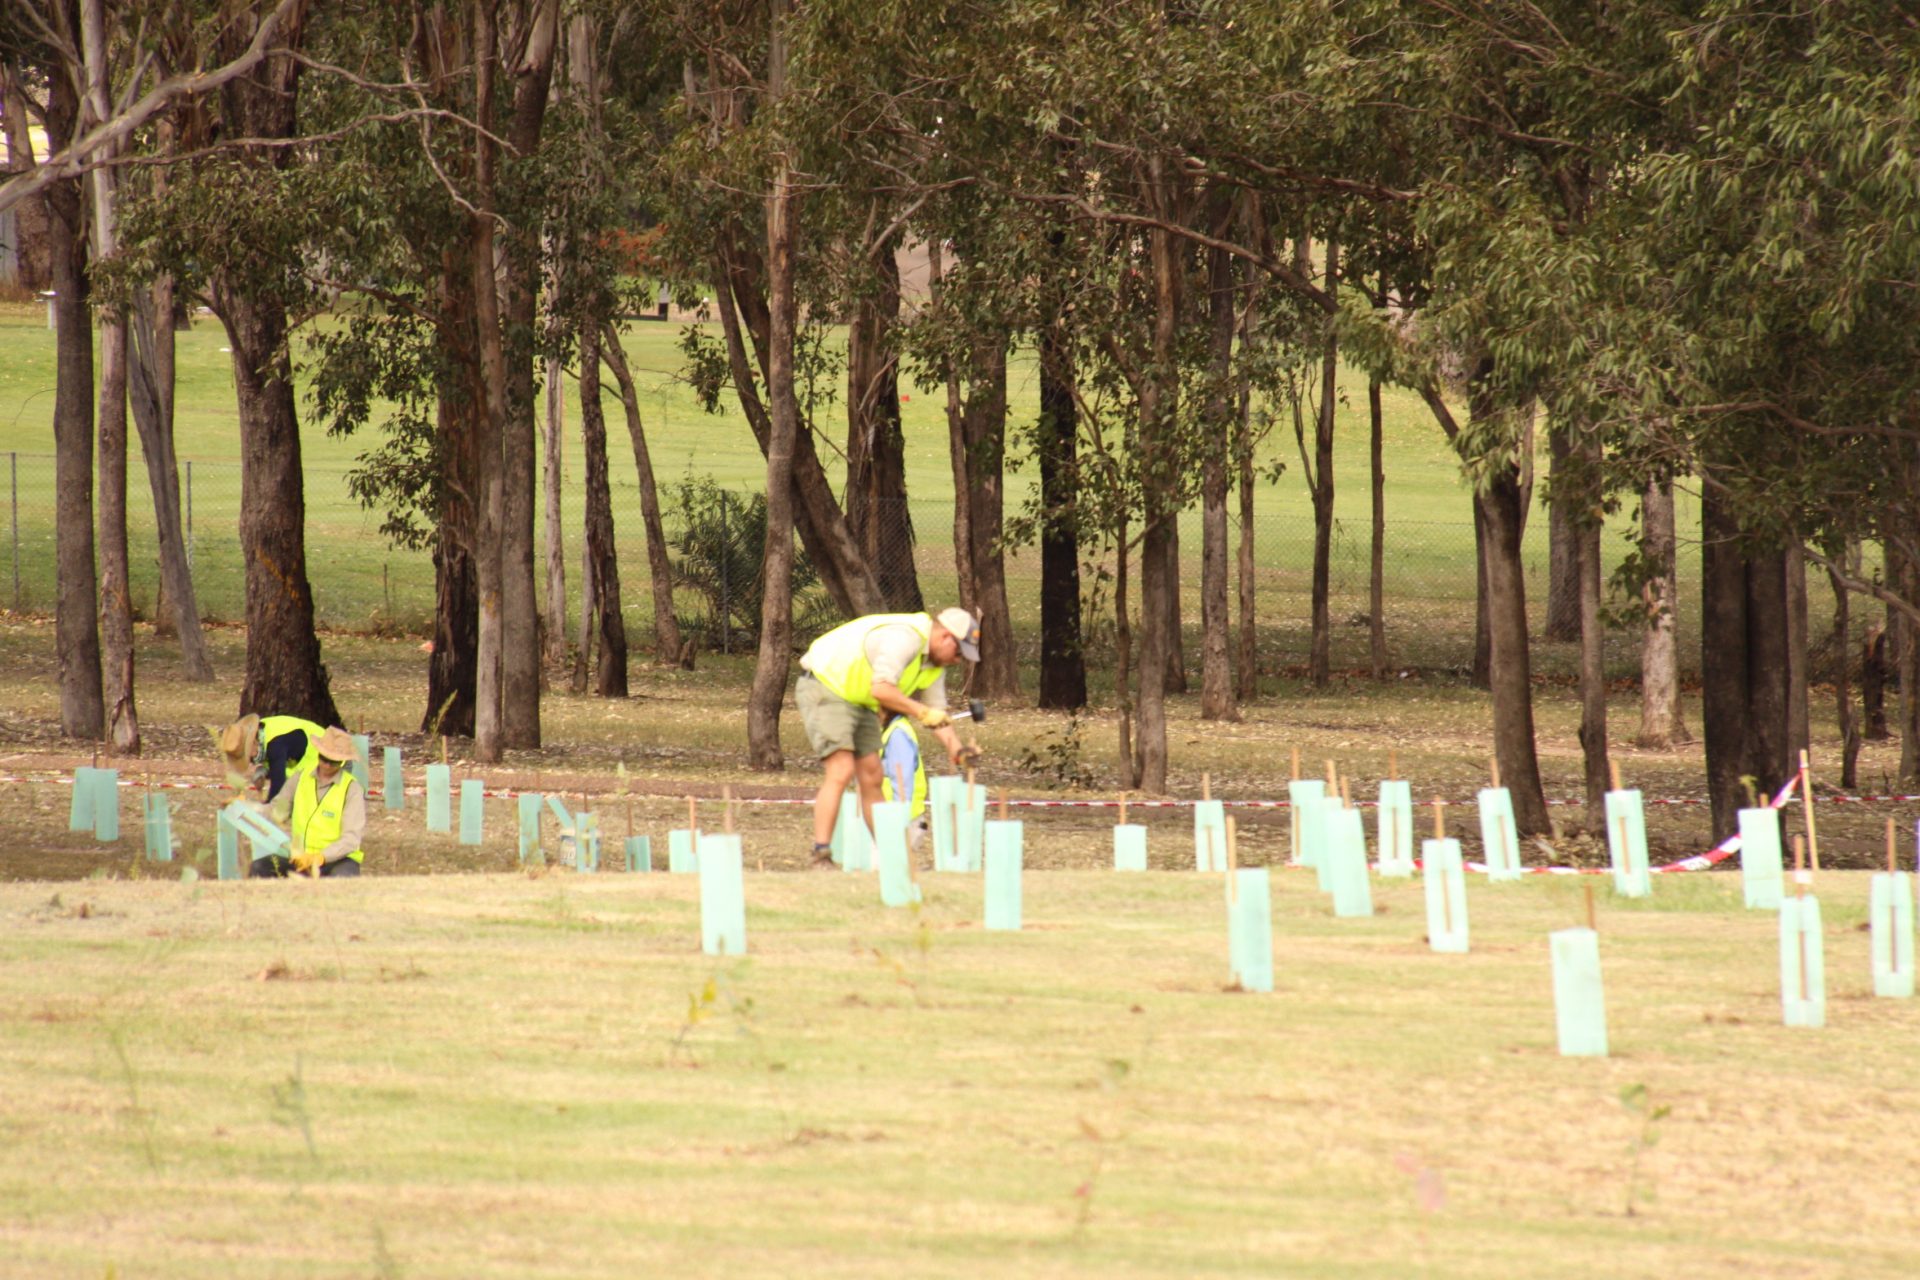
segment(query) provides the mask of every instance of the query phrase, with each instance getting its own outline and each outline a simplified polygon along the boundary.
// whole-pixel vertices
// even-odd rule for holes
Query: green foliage
[[[761,616],[762,564],[767,522],[765,494],[741,495],[720,487],[711,477],[688,477],[668,492],[665,507],[676,585],[694,591],[704,603],[701,611],[683,620],[682,626],[700,634],[707,649],[749,652],[758,644]],[[793,573],[796,641],[807,641],[838,622],[830,600],[818,587],[818,573],[803,551],[796,548]]]

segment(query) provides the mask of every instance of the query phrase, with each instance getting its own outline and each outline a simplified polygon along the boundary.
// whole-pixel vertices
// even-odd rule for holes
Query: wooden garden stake
[[[1885,830],[1887,861],[1887,869],[1889,873],[1897,873],[1898,869],[1897,862],[1895,826],[1894,819],[1886,819]]]
[[[1126,826],[1127,820],[1127,793],[1123,790],[1119,795],[1119,814],[1118,825]]]
[[[697,800],[695,796],[690,794],[687,798],[689,817],[689,831],[694,834],[696,846],[697,848],[697,835],[699,830],[697,820]]]
[[[1444,839],[1444,812],[1445,804],[1444,800],[1436,798],[1433,802],[1434,830],[1434,839]]]
[[[1297,745],[1291,749],[1291,764],[1290,779],[1296,781],[1300,779],[1300,751]]]
[[[1210,786],[1210,774],[1203,772],[1202,779],[1202,801],[1211,801]]]
[[[1796,897],[1803,900],[1807,895],[1810,876],[1806,873],[1807,845],[1803,837],[1795,836]],[[1799,935],[1799,955],[1800,997],[1803,1001],[1810,999],[1810,988],[1808,962],[1805,934],[1803,930]],[[1806,765],[1806,754],[1802,752],[1803,778]]]
[[[443,733],[440,737],[440,742],[442,759],[441,762],[443,766],[449,763],[447,736]]]
[[[1491,785],[1496,790],[1501,787],[1499,768],[1497,756],[1489,757]]]
[[[1327,786],[1329,793],[1337,792],[1338,784],[1338,775],[1335,762],[1332,758],[1328,758],[1325,763],[1326,767]]]
[[[1622,790],[1619,767],[1617,761],[1609,760],[1608,765],[1611,789],[1617,791]]]
[[[1007,816],[1008,800],[1006,791],[1003,787],[998,804],[998,820],[1002,822],[1007,821]]]
[[[1811,785],[1809,753],[1803,749],[1800,753],[1800,775],[1806,826],[1806,839],[1811,868],[1816,873],[1819,869],[1816,823]]]
[[[1340,782],[1340,795],[1343,808],[1352,808],[1350,785],[1350,779],[1342,778]]]
[[[731,835],[734,831],[734,814],[733,799],[730,785],[724,785],[723,790],[723,833]]]

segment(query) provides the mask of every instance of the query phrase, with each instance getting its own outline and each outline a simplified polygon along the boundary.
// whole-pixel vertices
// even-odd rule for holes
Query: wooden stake
[[[1490,769],[1491,785],[1493,789],[1498,790],[1501,785],[1498,761],[1496,756],[1490,758]]]
[[[1353,808],[1350,791],[1350,779],[1342,778],[1340,782],[1340,796],[1343,808],[1349,809]]]
[[[965,807],[971,813],[974,791],[974,770],[970,765],[965,771],[966,800]]]
[[[1325,762],[1328,792],[1332,793],[1337,792],[1338,778],[1335,762],[1332,758],[1328,758]]]
[[[1444,839],[1444,817],[1445,801],[1437,798],[1432,803],[1433,807],[1434,829],[1434,839]]]
[[[1885,829],[1887,861],[1888,873],[1896,873],[1898,869],[1897,862],[1895,827],[1895,821],[1890,818],[1886,820]]]
[[[1300,779],[1300,751],[1297,745],[1291,749],[1291,767],[1290,778],[1296,781]]]
[[[690,794],[687,798],[689,817],[689,830],[694,839],[695,846],[697,847],[697,836],[698,832],[697,817],[697,800],[695,796]]]
[[[1812,792],[1809,753],[1803,749],[1800,753],[1800,777],[1806,828],[1806,838],[1812,871],[1818,872],[1819,865],[1816,824]]]
[[[1006,791],[1003,787],[998,804],[998,820],[1003,823],[1007,821],[1007,814],[1008,800]]]
[[[1119,825],[1125,825],[1127,820],[1127,814],[1126,810],[1127,802],[1127,793],[1123,790],[1119,795]]]
[[[723,832],[731,835],[734,831],[734,814],[733,799],[730,785],[723,785]]]
[[[1805,922],[1803,914],[1798,931],[1799,986],[1800,998],[1804,1001],[1810,997],[1810,987]],[[1794,840],[1796,873],[1800,872],[1805,868],[1807,848],[1803,837],[1796,835]],[[1796,898],[1803,899],[1807,896],[1808,886],[1804,877],[1796,875]],[[1802,757],[1804,763],[1805,756],[1803,752]]]
[[[1202,802],[1211,801],[1210,786],[1210,774],[1203,772],[1202,779]]]
[[[448,746],[446,734],[441,734],[440,739],[442,762],[443,766],[448,764],[449,759],[448,754]]]
[[[1592,884],[1590,880],[1584,884],[1587,927],[1591,930],[1597,932],[1597,927],[1595,909],[1595,902]]]
[[[1628,835],[1628,824],[1624,813],[1618,822],[1622,869],[1629,878],[1634,874],[1631,862],[1632,851]]]
[[[1608,765],[1611,789],[1616,792],[1622,790],[1618,763],[1610,759]]]

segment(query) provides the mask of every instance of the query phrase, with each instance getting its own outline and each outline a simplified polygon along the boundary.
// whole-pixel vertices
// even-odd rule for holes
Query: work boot
[[[808,867],[809,870],[836,870],[837,866],[833,859],[831,844],[814,843]]]

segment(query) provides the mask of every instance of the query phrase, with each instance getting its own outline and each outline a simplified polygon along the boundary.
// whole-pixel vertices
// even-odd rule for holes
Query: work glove
[[[929,729],[937,729],[951,725],[952,721],[950,716],[944,708],[928,706],[922,709],[918,717],[920,724]]]
[[[984,755],[983,749],[976,745],[970,744],[964,744],[951,757],[954,764],[961,767],[968,767],[976,764]]]
[[[317,874],[324,860],[320,852],[316,851],[312,852],[301,851],[294,854],[291,860],[291,864],[294,871],[301,874]]]

